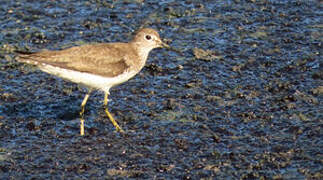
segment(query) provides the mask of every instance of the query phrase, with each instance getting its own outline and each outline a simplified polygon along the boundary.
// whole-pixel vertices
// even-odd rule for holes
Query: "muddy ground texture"
[[[0,5],[0,179],[76,178],[81,179],[96,178],[195,179],[227,178],[232,179],[322,179],[322,95],[323,91],[322,44],[322,5],[317,1],[300,0],[282,1],[259,0],[197,1],[93,1],[64,0],[60,1],[2,0]],[[182,50],[182,54],[160,49],[151,52],[146,67],[137,76],[126,83],[112,89],[109,104],[110,110],[126,132],[124,135],[117,133],[103,111],[103,92],[93,92],[86,107],[85,137],[79,136],[79,107],[86,91],[83,87],[44,73],[32,66],[19,63],[14,60],[16,50],[37,51],[41,49],[58,49],[93,42],[129,41],[134,31],[141,27],[151,27],[158,30],[167,43]]]

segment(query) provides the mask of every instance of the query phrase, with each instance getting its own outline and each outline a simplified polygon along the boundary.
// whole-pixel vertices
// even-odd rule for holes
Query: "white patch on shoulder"
[[[87,86],[90,87],[101,90],[105,92],[109,93],[109,89],[114,86],[122,83],[125,82],[134,76],[139,72],[135,71],[129,71],[115,77],[106,77],[98,75],[82,72],[66,69],[61,68],[54,66],[46,64],[45,65],[38,67],[43,71],[49,73],[76,83],[82,84]]]

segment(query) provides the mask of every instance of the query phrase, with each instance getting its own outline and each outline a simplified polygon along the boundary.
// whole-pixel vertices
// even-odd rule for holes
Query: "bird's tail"
[[[23,62],[24,63],[37,65],[39,62],[37,60],[37,53],[33,52],[24,51],[16,50],[14,51],[17,55],[15,59],[16,60],[19,62]]]

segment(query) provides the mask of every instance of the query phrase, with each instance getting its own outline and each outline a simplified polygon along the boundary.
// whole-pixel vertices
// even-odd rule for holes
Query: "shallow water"
[[[322,140],[321,136],[322,118],[322,29],[320,5],[318,1],[245,1],[241,0],[216,2],[210,1],[102,1],[10,1],[2,0],[0,5],[0,179],[65,178],[98,178],[191,179],[211,178],[246,179],[322,179]],[[135,78],[111,90],[109,108],[119,123],[127,133],[123,135],[117,133],[103,111],[103,93],[95,91],[90,98],[85,113],[86,136],[79,137],[79,106],[86,92],[84,88],[42,72],[34,67],[14,61],[14,50],[37,51],[41,49],[59,49],[92,42],[103,42],[130,41],[134,31],[142,27],[150,27],[159,31],[162,38],[173,47],[181,49],[182,55],[162,49],[152,51],[145,68]]]

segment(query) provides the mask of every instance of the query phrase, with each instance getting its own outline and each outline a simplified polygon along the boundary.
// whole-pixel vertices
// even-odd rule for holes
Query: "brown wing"
[[[126,54],[124,49],[127,49],[127,44],[123,43],[114,43],[112,44],[95,44],[79,46],[74,47],[63,50],[57,51],[49,51],[47,50],[29,54],[20,54],[16,59],[19,61],[37,65],[40,66],[47,64],[59,67],[73,70],[83,72],[90,72],[95,74],[104,76],[111,77],[115,76],[123,72],[129,68],[129,58]]]

